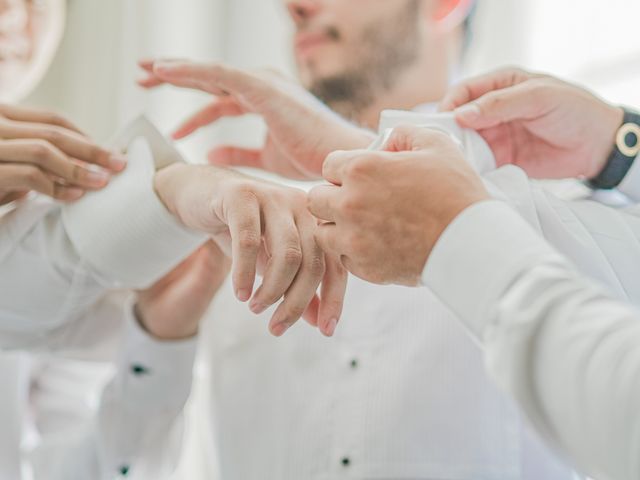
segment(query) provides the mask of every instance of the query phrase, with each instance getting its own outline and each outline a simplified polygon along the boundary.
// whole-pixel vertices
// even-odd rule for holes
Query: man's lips
[[[313,49],[326,43],[330,41],[330,39],[327,34],[321,33],[301,33],[296,35],[295,40],[295,49],[296,53],[300,56],[305,56],[309,54]]]

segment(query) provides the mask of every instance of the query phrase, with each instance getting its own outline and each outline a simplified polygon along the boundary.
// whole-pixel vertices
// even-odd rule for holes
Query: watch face
[[[64,2],[55,0],[0,0],[0,101],[16,101],[27,95],[32,88],[41,80],[54,56],[61,36],[64,16]]]

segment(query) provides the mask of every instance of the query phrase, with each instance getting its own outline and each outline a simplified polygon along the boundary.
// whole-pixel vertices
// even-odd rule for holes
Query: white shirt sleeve
[[[134,478],[167,479],[175,468],[181,449],[183,423],[182,412],[190,390],[196,339],[173,342],[163,342],[155,340],[142,330],[132,314],[131,304],[127,303],[125,311],[124,339],[114,366],[75,362],[61,366],[56,358],[37,375],[32,402],[39,426],[41,440],[28,459],[37,479],[56,480]],[[96,370],[96,365],[108,369],[107,375],[110,379],[102,389],[96,413],[95,408],[83,409],[81,399],[86,401],[87,393],[95,386],[93,377],[105,374]]]
[[[621,192],[631,199],[636,202],[640,201],[640,161],[637,156],[623,180],[617,188]]]
[[[597,478],[627,480],[640,479],[640,418],[636,413],[640,395],[640,313],[612,297],[581,274],[549,245],[508,206],[501,202],[489,201],[470,207],[450,225],[439,240],[425,268],[424,281],[443,301],[453,309],[485,349],[487,366],[500,385],[514,396],[533,422],[549,440],[570,457],[585,473]]]
[[[105,190],[89,194],[72,206],[63,207],[46,199],[37,197],[27,201],[4,217],[0,223],[0,342],[0,348],[49,349],[52,341],[67,337],[71,329],[76,328],[77,321],[107,290],[119,288],[144,288],[169,271],[207,239],[205,235],[185,229],[167,212],[153,191],[154,159],[150,146],[144,138],[139,138],[130,143],[128,168],[114,179]],[[89,343],[99,330],[83,328],[88,337],[82,340]]]

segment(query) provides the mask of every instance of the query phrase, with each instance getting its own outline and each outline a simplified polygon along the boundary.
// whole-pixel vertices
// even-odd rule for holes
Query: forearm
[[[581,276],[506,206],[490,202],[473,207],[456,219],[439,240],[425,269],[424,282],[454,310],[484,348],[488,367],[500,385],[515,397],[534,423],[547,438],[568,454],[585,473],[604,478],[636,479],[640,473],[636,460],[639,445],[640,421],[635,421],[635,406],[640,399],[640,315],[608,297]],[[500,231],[486,228],[488,219],[502,226]],[[473,244],[467,243],[471,232],[476,236]]]
[[[130,148],[130,165],[106,190],[88,196],[77,204],[62,208],[56,204],[35,199],[29,200],[2,219],[0,243],[0,321],[0,348],[39,348],[51,334],[60,337],[65,325],[74,323],[108,290],[118,288],[144,288],[169,271],[206,240],[206,236],[186,229],[165,209],[153,190],[154,169],[152,156],[143,139]]]

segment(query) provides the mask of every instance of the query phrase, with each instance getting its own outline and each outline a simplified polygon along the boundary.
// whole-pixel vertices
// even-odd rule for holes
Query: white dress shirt
[[[153,190],[153,177],[157,166],[165,165],[171,161],[155,151],[163,152],[163,143],[149,131],[149,124],[137,122],[129,131],[142,132],[149,136],[139,136],[129,142],[128,153],[129,163],[126,170],[113,178],[110,185],[103,190],[86,194],[84,198],[74,204],[63,206],[39,195],[19,203],[18,207],[3,217],[0,229],[0,348],[42,349],[52,351],[80,346],[86,348],[102,338],[110,326],[85,313],[109,290],[127,288],[144,288],[167,273],[205,241],[206,236],[186,229],[167,211]]]
[[[484,346],[486,366],[501,387],[514,396],[544,436],[587,474],[602,480],[635,480],[640,478],[640,424],[637,413],[640,391],[640,313],[628,304],[638,305],[640,281],[636,271],[640,250],[640,220],[623,214],[592,216],[586,203],[566,212],[574,230],[586,229],[606,251],[610,269],[600,275],[597,283],[586,279],[577,258],[584,252],[579,252],[568,260],[543,241],[513,209],[500,202],[488,201],[469,208],[446,229],[426,265],[423,277],[425,283],[446,303],[451,306],[473,335]],[[612,273],[620,280],[617,286],[608,282]],[[471,236],[478,239],[471,246],[467,241]],[[486,228],[498,224],[500,229]]]
[[[425,480],[556,480],[573,478],[571,469],[556,459],[524,425],[512,403],[495,388],[484,370],[481,351],[438,298],[421,289],[372,285],[355,278],[350,278],[343,315],[335,337],[327,340],[301,322],[280,339],[271,338],[266,329],[270,311],[256,318],[234,299],[231,288],[224,289],[213,307],[214,321],[206,336],[210,387],[208,398],[202,403],[210,408],[196,418],[204,439],[203,456],[210,456],[211,449],[217,449],[221,479],[266,480],[402,479]],[[450,119],[439,127],[450,129]],[[406,114],[397,120],[407,123]],[[203,416],[209,414],[209,422],[203,422]]]
[[[73,206],[63,207],[52,201],[36,196],[22,202],[0,221],[0,348],[54,353],[80,359],[105,362],[98,367],[105,375],[87,378],[93,371],[85,365],[64,365],[45,361],[43,370],[28,369],[12,390],[18,402],[24,399],[24,381],[34,387],[28,395],[34,412],[36,430],[40,437],[21,459],[37,480],[108,479],[119,477],[165,479],[172,471],[181,446],[181,412],[190,390],[195,341],[158,342],[143,332],[133,317],[131,304],[118,295],[104,293],[117,287],[138,288],[149,284],[168,271],[203,241],[203,235],[189,231],[177,223],[165,210],[153,191],[152,182],[156,167],[166,163],[163,146],[145,124],[139,122],[129,130],[149,136],[133,138],[128,147],[129,167],[103,191],[89,194]],[[16,438],[20,422],[12,422],[5,438]],[[63,411],[71,421],[66,424],[57,419]],[[92,393],[100,399],[93,404],[86,404]],[[85,404],[86,408],[73,411],[73,405]],[[13,415],[20,410],[10,410],[1,414]]]

